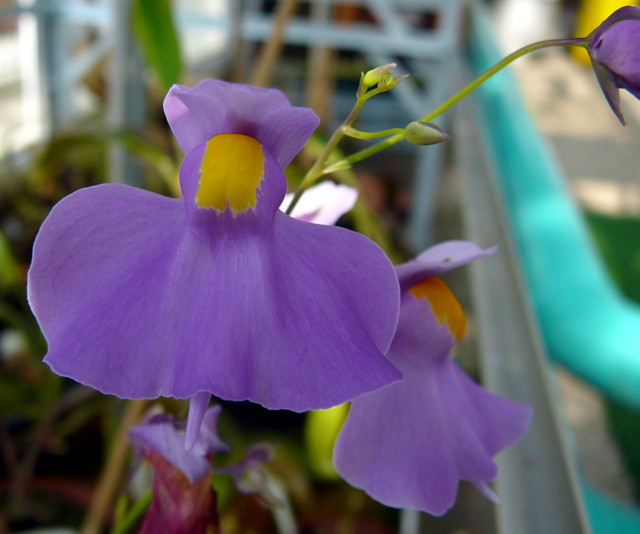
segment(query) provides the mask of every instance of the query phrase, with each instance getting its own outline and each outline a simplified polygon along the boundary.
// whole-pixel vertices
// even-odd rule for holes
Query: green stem
[[[398,143],[404,139],[404,129],[398,128],[375,133],[359,132],[351,127],[367,99],[382,91],[372,90],[368,92],[360,84],[357,94],[357,101],[354,107],[340,127],[334,132],[321,155],[307,173],[303,180],[286,212],[289,215],[306,189],[312,185],[319,177],[348,167],[355,163],[374,155]],[[508,55],[487,70],[462,89],[453,95],[427,114],[418,120],[422,122],[429,122],[453,106],[491,77],[517,59],[529,53],[546,48],[561,46],[587,46],[589,41],[585,38],[567,38],[541,41],[524,46]],[[333,150],[345,135],[370,139],[382,136],[391,135],[385,139],[330,165],[324,166]]]
[[[529,53],[545,48],[557,46],[586,46],[589,42],[584,38],[570,38],[566,39],[556,39],[537,42],[523,47],[510,54],[480,75],[469,84],[456,93],[418,121],[429,122],[450,108],[495,74],[515,60]],[[321,174],[327,174],[345,168],[380,152],[404,139],[404,134],[396,134],[365,149],[355,153],[325,168]]]
[[[368,98],[363,95],[362,87],[360,86],[358,90],[356,103],[339,128],[335,130],[321,154],[305,175],[292,200],[285,213],[290,215],[304,192],[308,188],[321,176],[324,174],[323,169],[324,165],[334,149],[345,135],[345,130],[351,126],[357,117],[364,104]]]
[[[353,164],[369,157],[396,144],[404,139],[404,129],[402,129],[402,133],[398,133],[365,149],[355,153],[323,169],[322,175],[327,174],[350,167]]]
[[[117,525],[112,530],[111,534],[125,534],[133,529],[136,523],[149,507],[152,499],[152,491],[148,489],[142,496],[133,506]]]
[[[338,144],[349,131],[367,100],[381,92],[385,92],[391,88],[387,86],[383,87],[381,86],[371,89],[363,84],[363,78],[362,76],[356,93],[356,102],[354,106],[339,128],[333,133],[324,149],[318,158],[306,174],[286,211],[287,214],[291,214],[303,193],[314,184],[316,180],[325,174],[324,168],[327,161]]]
[[[371,132],[367,132],[359,130],[349,126],[343,128],[344,133],[348,136],[354,138],[358,139],[367,140],[390,136],[396,134],[404,134],[404,128],[393,128],[381,131]]]
[[[515,60],[529,53],[546,48],[560,46],[585,46],[589,42],[584,38],[569,38],[565,39],[557,39],[541,41],[527,45],[511,53],[481,74],[469,84],[449,98],[429,113],[418,120],[426,122],[432,121],[436,117],[450,108],[465,97],[492,76],[507,66]]]

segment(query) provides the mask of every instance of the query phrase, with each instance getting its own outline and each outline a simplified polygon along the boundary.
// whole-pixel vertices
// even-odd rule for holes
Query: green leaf
[[[133,15],[133,28],[138,39],[144,56],[148,64],[155,72],[164,89],[168,90],[172,84],[176,83],[180,80],[183,68],[180,44],[173,18],[171,0],[134,0],[132,5]]]
[[[317,475],[327,480],[334,480],[339,478],[332,463],[332,453],[335,442],[348,413],[348,404],[342,404],[329,409],[311,411],[307,413],[305,424],[305,443],[310,467]]]
[[[0,288],[19,285],[23,282],[24,277],[21,270],[19,262],[11,250],[11,245],[8,239],[3,232],[0,232]]]

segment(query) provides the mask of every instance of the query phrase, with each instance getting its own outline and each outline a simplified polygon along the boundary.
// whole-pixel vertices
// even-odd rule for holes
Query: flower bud
[[[439,127],[433,123],[420,121],[414,121],[405,127],[405,139],[412,144],[421,145],[432,145],[448,141],[452,138]]]
[[[378,88],[384,91],[388,91],[392,89],[405,79],[409,77],[409,75],[403,75],[395,77],[390,75],[386,75],[378,84]]]
[[[383,78],[387,77],[392,70],[396,68],[397,65],[395,63],[391,63],[376,68],[369,71],[364,74],[362,78],[362,86],[367,89],[376,86]]]
[[[636,97],[640,99],[640,7],[634,6],[627,6],[617,10],[611,15],[595,30],[587,37],[588,50],[596,76],[603,92],[611,108],[622,124],[625,124],[620,107],[619,96],[619,88],[625,89]]]

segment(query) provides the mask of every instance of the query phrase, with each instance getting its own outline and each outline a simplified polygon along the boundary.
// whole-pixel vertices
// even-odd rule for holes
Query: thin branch
[[[277,6],[274,23],[271,34],[261,49],[256,68],[251,81],[251,85],[264,87],[269,84],[274,67],[283,46],[285,29],[293,15],[298,4],[299,0],[280,0]]]
[[[140,418],[148,404],[149,400],[134,400],[129,401],[117,433],[112,443],[108,458],[99,479],[91,506],[88,512],[81,533],[86,534],[99,534],[102,525],[113,504],[125,467],[128,454],[128,431]]]

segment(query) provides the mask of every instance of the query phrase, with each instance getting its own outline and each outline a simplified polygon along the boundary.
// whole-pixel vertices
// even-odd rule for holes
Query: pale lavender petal
[[[173,85],[164,102],[164,110],[172,130],[185,154],[215,135],[222,133],[237,133],[250,136],[261,142],[275,158],[279,165],[284,168],[302,148],[319,123],[317,116],[310,109],[291,106],[285,95],[280,90],[259,88],[217,80],[207,79],[190,88],[182,85]]]
[[[389,359],[403,372],[404,380],[355,399],[334,451],[334,462],[339,473],[352,485],[362,489],[379,502],[392,507],[418,509],[434,515],[442,515],[454,504],[459,481],[467,480],[486,489],[482,484],[495,478],[497,469],[491,458],[502,449],[518,440],[526,431],[530,416],[529,408],[486,392],[467,377],[449,357],[454,341],[446,325],[440,325],[432,313],[427,301],[406,293],[403,297],[398,331],[388,354]]]
[[[318,224],[333,225],[343,215],[352,209],[357,199],[358,191],[351,187],[326,181],[306,190],[292,211],[291,216],[297,219]],[[286,211],[294,196],[292,193],[286,195],[280,207],[281,211]]]
[[[597,80],[604,96],[611,109],[614,113],[622,125],[626,125],[626,123],[621,109],[619,91],[619,86],[613,73],[604,66],[596,61],[592,61],[592,66]]]
[[[198,437],[205,414],[211,399],[211,394],[207,392],[198,392],[190,400],[186,429],[185,446],[188,449],[192,449]]]
[[[489,500],[498,505],[500,505],[501,501],[499,497],[486,482],[478,482],[470,481],[473,486],[482,494]]]
[[[203,417],[199,431],[192,449],[192,453],[201,456],[208,456],[220,452],[224,452],[229,450],[228,446],[220,439],[217,431],[218,419],[221,412],[221,407],[217,405],[207,409]],[[185,425],[181,422],[178,428],[183,429]]]
[[[444,273],[476,260],[493,254],[497,250],[496,246],[484,250],[474,243],[466,241],[447,241],[431,247],[412,260],[396,267],[396,272],[400,282],[401,290],[405,291],[421,281]]]
[[[207,457],[211,454],[228,450],[227,446],[218,438],[216,426],[220,410],[218,405],[208,410],[205,416],[202,428],[202,433],[198,438],[194,447],[190,451],[185,448],[184,424],[171,417],[163,415],[153,417],[147,423],[135,427],[130,430],[130,436],[136,445],[159,454],[185,475],[192,484],[213,469]]]
[[[275,450],[272,445],[265,443],[260,443],[250,447],[242,459],[236,463],[226,467],[216,468],[216,473],[225,474],[229,474],[233,479],[237,490],[243,493],[252,494],[259,493],[269,498],[268,484],[264,473],[261,469],[262,465],[271,461],[275,455]]]

